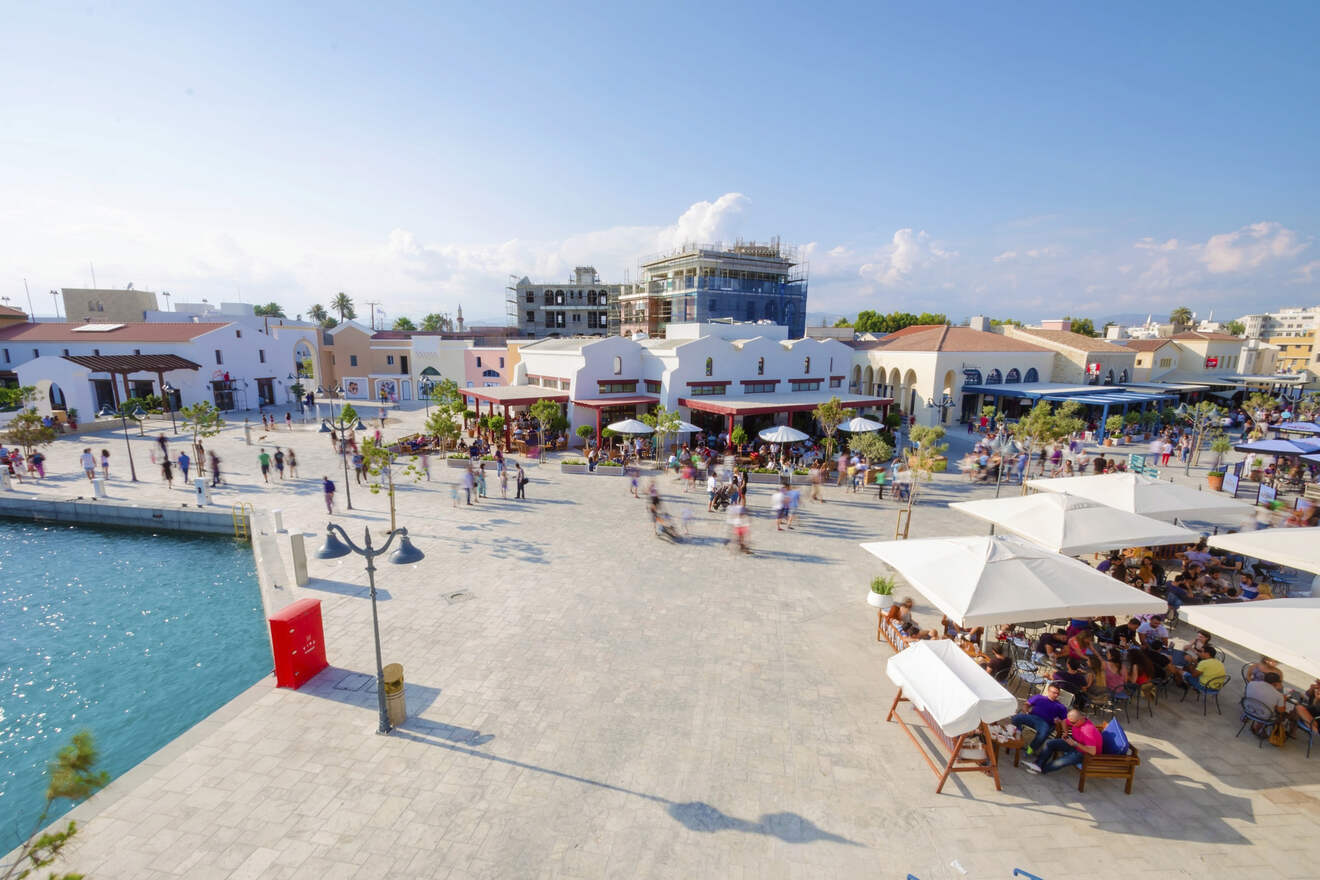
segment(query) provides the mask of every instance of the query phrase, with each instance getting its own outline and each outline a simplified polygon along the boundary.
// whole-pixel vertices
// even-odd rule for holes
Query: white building
[[[1246,338],[1263,339],[1280,336],[1303,336],[1312,331],[1320,330],[1320,306],[1286,308],[1273,312],[1245,315],[1238,319],[1244,325]]]

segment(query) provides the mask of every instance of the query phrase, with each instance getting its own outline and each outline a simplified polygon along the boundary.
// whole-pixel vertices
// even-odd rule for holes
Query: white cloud
[[[1296,233],[1275,222],[1263,221],[1243,227],[1233,232],[1213,235],[1202,248],[1201,260],[1210,272],[1219,274],[1255,269],[1270,261],[1295,256],[1307,247],[1307,243],[1299,242]]]
[[[861,276],[887,287],[894,287],[910,280],[916,271],[951,259],[957,253],[947,250],[932,240],[926,231],[914,232],[912,228],[904,228],[896,231],[888,245],[880,249],[874,259],[861,265],[858,271]]]
[[[1179,246],[1179,241],[1175,238],[1171,238],[1161,243],[1156,241],[1150,237],[1145,237],[1134,244],[1134,247],[1145,250],[1169,252],[1177,250]]]
[[[999,263],[1015,260],[1018,256],[1016,251],[1009,250],[1001,253],[992,259],[992,262]]]

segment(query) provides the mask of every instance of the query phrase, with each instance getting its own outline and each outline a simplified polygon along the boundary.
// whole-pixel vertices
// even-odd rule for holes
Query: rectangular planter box
[[[447,458],[446,461],[448,467],[453,468],[465,469],[469,466],[470,459],[465,457],[460,459]]]
[[[584,474],[588,473],[588,466],[585,464],[569,464],[561,462],[561,473]]]
[[[624,467],[602,466],[598,466],[594,472],[594,473],[600,475],[620,476],[624,475]]]

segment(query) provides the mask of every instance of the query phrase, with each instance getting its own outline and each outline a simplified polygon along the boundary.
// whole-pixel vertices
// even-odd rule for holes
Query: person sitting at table
[[[1240,592],[1242,601],[1254,601],[1261,597],[1260,590],[1256,583],[1255,578],[1249,573],[1243,572],[1239,577],[1238,585]]]
[[[1096,566],[1097,571],[1104,572],[1108,572],[1117,565],[1121,565],[1122,557],[1118,551],[1111,551],[1107,557]]]
[[[1009,655],[1006,647],[1002,644],[997,644],[992,647],[989,659],[981,662],[981,664],[991,676],[997,679],[1006,673],[1012,666],[1012,659]]]
[[[1026,701],[1027,711],[1013,715],[1010,720],[1014,725],[1023,730],[1024,737],[1028,728],[1035,734],[1026,747],[1026,754],[1031,755],[1041,748],[1060,722],[1067,716],[1067,710],[1059,700],[1060,688],[1055,683],[1047,683],[1042,693],[1030,696]]]
[[[1298,719],[1304,722],[1314,730],[1316,722],[1315,717],[1320,716],[1320,679],[1316,679],[1307,690],[1294,708],[1294,713]]]
[[[1257,661],[1249,665],[1243,673],[1248,682],[1264,680],[1267,674],[1272,673],[1279,674],[1282,680],[1282,674],[1277,661],[1267,656],[1263,656]]]
[[[1199,563],[1203,566],[1211,561],[1212,556],[1208,549],[1206,537],[1202,537],[1194,546],[1184,551],[1175,554],[1176,557],[1181,559],[1186,563]]]
[[[912,597],[904,597],[890,606],[885,613],[885,618],[897,625],[911,620],[911,613],[914,603]]]
[[[1102,664],[1104,681],[1107,689],[1111,695],[1124,693],[1126,682],[1125,671],[1123,666],[1122,653],[1116,648],[1112,647],[1106,650]]]
[[[965,628],[958,625],[945,615],[941,622],[941,627],[948,638],[956,640],[960,638],[979,644],[984,631],[984,627]]]
[[[1053,681],[1060,685],[1061,689],[1074,695],[1079,705],[1088,686],[1085,660],[1072,657],[1067,657],[1061,667],[1057,669],[1053,676]]]
[[[1168,678],[1172,662],[1165,650],[1166,642],[1158,638],[1151,638],[1143,645],[1142,650],[1146,657],[1150,662],[1153,672],[1152,679]]]
[[[1210,645],[1212,635],[1205,631],[1199,631],[1193,640],[1179,649],[1170,648],[1168,652],[1172,662],[1176,666],[1181,668],[1194,663],[1201,647]]]
[[[1067,656],[1071,659],[1085,660],[1093,647],[1092,635],[1089,630],[1081,630],[1068,640],[1066,647]]]
[[[1100,732],[1090,720],[1079,709],[1069,709],[1065,715],[1064,736],[1047,741],[1037,761],[1029,761],[1023,765],[1029,772],[1045,774],[1070,766],[1081,766],[1084,754],[1093,756],[1101,753],[1103,743]]]
[[[1034,649],[1035,653],[1053,659],[1060,655],[1066,649],[1067,641],[1064,630],[1057,630],[1053,632],[1045,632],[1038,639]]]
[[[1174,580],[1166,584],[1166,601],[1170,611],[1176,611],[1193,599],[1188,587],[1185,574],[1179,574]]]
[[[1199,683],[1204,687],[1212,686],[1221,687],[1227,680],[1227,672],[1222,662],[1217,659],[1217,651],[1213,646],[1203,645],[1197,652],[1197,663],[1195,667],[1183,671],[1183,685],[1185,689],[1195,683]],[[1213,684],[1218,681],[1217,685]]]
[[[1109,697],[1110,693],[1104,667],[1104,663],[1099,653],[1095,651],[1087,659],[1085,698],[1088,705],[1103,702]]]
[[[1120,648],[1125,649],[1138,642],[1138,632],[1141,622],[1136,618],[1130,618],[1123,626],[1115,628],[1108,640]]]
[[[1149,682],[1154,675],[1154,668],[1141,648],[1135,645],[1127,649],[1124,655],[1126,690],[1130,693],[1140,692],[1141,686]]]
[[[1281,711],[1286,710],[1286,701],[1282,686],[1283,679],[1279,673],[1270,671],[1264,674],[1262,679],[1247,681],[1244,692],[1244,697],[1255,700],[1268,707]]]
[[[1139,625],[1137,632],[1138,639],[1144,647],[1153,637],[1160,640],[1168,640],[1169,632],[1163,621],[1163,617],[1159,615],[1154,615]]]

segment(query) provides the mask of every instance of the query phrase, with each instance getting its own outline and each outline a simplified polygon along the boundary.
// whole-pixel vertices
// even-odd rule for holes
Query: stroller
[[[733,489],[730,483],[722,483],[717,486],[713,502],[713,508],[716,510],[723,510],[727,508],[733,499]]]
[[[654,529],[657,537],[666,537],[675,543],[681,543],[683,539],[679,531],[674,527],[671,517],[661,509],[658,497],[650,503],[650,511]]]

